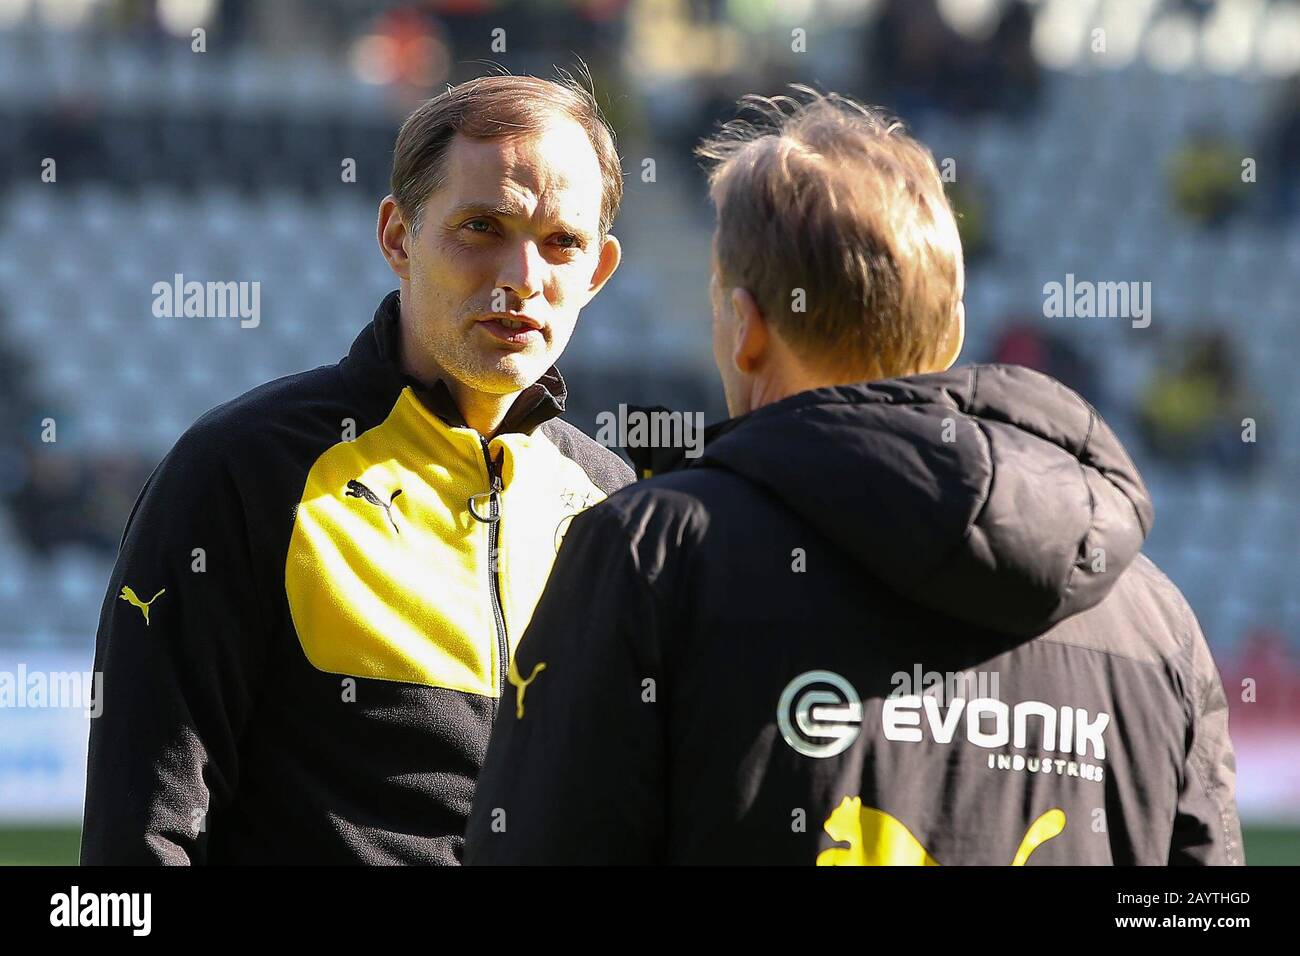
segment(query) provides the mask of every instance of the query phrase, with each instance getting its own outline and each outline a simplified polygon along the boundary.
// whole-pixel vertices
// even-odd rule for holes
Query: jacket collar
[[[345,373],[359,390],[390,405],[404,388],[409,387],[425,407],[451,427],[468,427],[445,382],[440,379],[427,384],[405,374],[400,365],[400,294],[395,289],[382,300],[371,324],[359,334],[343,364]],[[553,365],[534,383],[517,396],[496,434],[529,433],[545,422],[564,413],[568,387],[558,369]]]

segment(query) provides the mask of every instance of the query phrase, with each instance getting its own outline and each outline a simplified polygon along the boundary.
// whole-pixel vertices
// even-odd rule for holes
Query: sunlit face
[[[488,394],[506,395],[531,385],[557,360],[571,337],[581,308],[594,296],[618,264],[617,240],[598,235],[603,186],[598,158],[585,130],[572,119],[557,117],[542,132],[509,138],[471,139],[456,134],[445,155],[445,182],[428,197],[415,235],[409,239],[409,296],[404,296],[403,321],[409,325],[408,339],[461,387]]]

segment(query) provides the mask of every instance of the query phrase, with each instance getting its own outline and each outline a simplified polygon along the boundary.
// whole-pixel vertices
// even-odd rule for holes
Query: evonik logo
[[[1036,718],[1035,746],[1043,751],[1086,755],[1090,749],[1096,759],[1105,759],[1104,733],[1111,716],[1101,711],[1092,718],[1086,709],[1066,706],[1059,707],[1039,701],[1020,701],[1013,706],[994,698],[980,698],[969,701],[955,697],[944,714],[938,701],[928,696],[909,695],[885,700],[882,715],[884,737],[893,741],[921,742],[927,734],[937,743],[951,743],[964,716],[967,741],[984,749],[1001,749],[1009,744],[1020,750],[1030,745],[1030,719]]]
[[[777,709],[777,723],[784,739],[798,753],[815,758],[825,758],[837,755],[848,749],[860,734],[863,715],[860,697],[850,682],[840,675],[829,671],[815,670],[800,674],[785,687],[779,699]]]
[[[1042,754],[1089,755],[1101,762],[1106,756],[1104,734],[1110,723],[1110,715],[1101,711],[1091,716],[1086,709],[1029,700],[1010,705],[996,698],[953,699],[945,711],[933,696],[910,695],[885,699],[882,711],[882,730],[886,740],[918,743],[928,738],[940,744],[951,744],[963,722],[967,742],[988,750],[1018,749]],[[1063,775],[1096,781],[1102,780],[1103,767],[1063,757],[1056,759],[1040,756],[1001,753],[988,755],[988,769]]]
[[[1105,733],[1112,721],[1108,712],[1091,713],[1084,708],[1027,700],[1011,704],[990,696],[968,700],[958,695],[945,705],[937,693],[888,696],[882,701],[881,726],[884,739],[894,742],[952,744],[961,728],[968,743],[985,750],[1022,750],[1028,753],[989,753],[987,760],[988,769],[1050,774],[1101,781],[1103,767],[1071,758],[1090,756],[1098,762],[1106,760]],[[846,751],[860,735],[864,713],[860,695],[849,681],[835,672],[816,670],[802,673],[787,684],[778,699],[776,719],[783,738],[797,753],[816,758],[832,757]]]

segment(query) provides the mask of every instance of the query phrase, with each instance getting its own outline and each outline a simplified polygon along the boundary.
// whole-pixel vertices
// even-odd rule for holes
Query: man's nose
[[[545,271],[548,265],[533,241],[527,240],[513,247],[502,263],[498,277],[497,287],[510,291],[521,300],[528,300],[543,290]]]

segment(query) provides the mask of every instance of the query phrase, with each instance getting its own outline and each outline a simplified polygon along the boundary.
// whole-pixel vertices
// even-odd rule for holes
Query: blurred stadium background
[[[968,343],[963,360],[1017,361],[1054,374],[1089,397],[1127,441],[1153,492],[1158,520],[1147,550],[1189,597],[1215,650],[1231,703],[1250,862],[1300,863],[1300,510],[1295,505],[1300,463],[1300,333],[1300,3],[1295,0],[462,0],[0,0],[0,671],[89,671],[99,610],[123,525],[142,482],[181,432],[203,411],[267,379],[338,359],[394,282],[373,244],[376,204],[385,192],[394,132],[407,110],[441,86],[500,66],[539,75],[585,60],[620,139],[628,192],[616,231],[625,243],[624,267],[584,316],[562,365],[573,389],[572,421],[591,432],[597,411],[633,401],[725,414],[710,362],[706,282],[711,208],[689,150],[745,91],[776,93],[788,82],[808,82],[893,107],[948,166],[968,252]],[[0,708],[0,863],[76,862],[87,727],[82,709]],[[192,281],[260,281],[262,320],[255,329],[224,319],[154,318],[152,285],[180,273]],[[1044,317],[1044,284],[1079,280],[1151,282],[1153,321]],[[1257,441],[1241,440],[1245,418],[1256,422]],[[55,420],[57,441],[41,440],[47,418]]]

